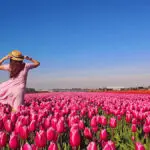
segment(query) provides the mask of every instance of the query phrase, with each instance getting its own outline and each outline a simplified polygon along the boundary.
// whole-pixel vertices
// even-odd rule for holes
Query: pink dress
[[[26,84],[28,71],[33,68],[34,68],[34,65],[29,63],[26,63],[24,68],[19,74],[17,78],[13,79],[11,78],[7,81],[0,84],[0,103],[6,104],[10,104],[13,108],[17,110],[19,105],[23,104],[24,100],[24,96],[25,92]],[[7,65],[3,65],[5,70],[9,71],[9,64],[5,64]]]

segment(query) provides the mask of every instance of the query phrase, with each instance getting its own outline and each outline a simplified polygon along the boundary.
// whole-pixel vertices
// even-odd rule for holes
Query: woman
[[[7,81],[0,84],[0,103],[7,104],[11,105],[15,112],[24,101],[24,96],[26,85],[28,71],[31,69],[38,67],[40,64],[39,62],[27,56],[23,56],[21,52],[17,50],[14,50],[6,56],[0,60],[0,70],[4,70],[9,72],[10,74],[10,79]],[[10,62],[11,63],[2,65],[3,62],[8,59],[10,59]],[[23,60],[25,59],[30,61],[33,63],[24,63]]]

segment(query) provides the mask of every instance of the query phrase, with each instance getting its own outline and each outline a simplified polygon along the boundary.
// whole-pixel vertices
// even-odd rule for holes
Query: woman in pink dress
[[[40,64],[39,62],[27,56],[23,56],[21,52],[17,50],[14,50],[6,56],[0,60],[0,70],[4,70],[9,72],[10,74],[10,79],[7,81],[0,84],[0,103],[7,104],[11,105],[14,111],[16,111],[19,107],[20,105],[24,103],[24,97],[26,85],[28,71],[31,69],[38,67]],[[10,63],[8,64],[2,64],[6,59],[10,59]],[[30,61],[33,63],[24,63],[23,60],[25,59]]]

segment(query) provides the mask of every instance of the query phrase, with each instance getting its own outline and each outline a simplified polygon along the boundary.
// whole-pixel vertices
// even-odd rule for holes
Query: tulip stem
[[[150,138],[148,134],[147,139],[147,144],[148,150],[150,150]]]
[[[10,148],[8,144],[7,146],[8,150],[10,150]]]

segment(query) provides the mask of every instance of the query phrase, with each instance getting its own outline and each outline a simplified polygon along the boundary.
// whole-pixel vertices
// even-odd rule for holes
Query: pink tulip
[[[51,121],[51,125],[55,130],[56,128],[56,127],[58,120],[55,118],[54,117]]]
[[[17,119],[17,115],[15,113],[11,113],[11,120],[14,124],[15,123]]]
[[[59,120],[56,126],[56,129],[58,133],[63,133],[64,131],[64,121],[63,120]]]
[[[22,125],[23,124],[19,121],[17,121],[15,125],[15,133],[19,134],[18,133],[20,132],[20,128]]]
[[[45,147],[47,141],[46,136],[46,135],[45,131],[40,130],[39,132],[36,132],[36,135],[34,140],[36,145],[38,148],[41,148]]]
[[[137,119],[135,118],[132,119],[132,124],[137,124]]]
[[[7,142],[7,136],[5,132],[0,131],[0,148],[5,146]]]
[[[92,139],[92,134],[90,128],[85,127],[84,132],[84,136],[89,139]]]
[[[93,115],[93,111],[89,110],[91,111],[88,111],[88,117],[91,119]]]
[[[20,137],[24,140],[26,140],[28,137],[29,132],[27,127],[25,126],[21,126],[19,130]]]
[[[18,137],[15,133],[11,132],[13,133],[10,135],[9,143],[9,147],[12,149],[17,149],[19,146],[19,142]]]
[[[37,120],[38,117],[37,114],[32,113],[31,115],[30,113],[30,121],[35,120]]]
[[[54,140],[56,136],[56,132],[54,128],[51,127],[47,129],[47,140],[52,141]]]
[[[100,139],[103,140],[107,140],[107,136],[108,136],[106,129],[102,129],[104,130],[101,130],[100,135]]]
[[[105,116],[100,116],[100,123],[102,126],[106,126],[107,124],[107,120]]]
[[[50,127],[51,123],[51,116],[47,118],[46,118],[44,122],[44,125],[46,129]]]
[[[149,133],[150,131],[150,126],[145,124],[144,123],[143,129],[144,133]]]
[[[32,120],[29,125],[28,128],[29,131],[31,132],[35,131],[36,127],[36,121],[34,120]]]
[[[98,130],[98,126],[94,127],[92,127],[92,131],[96,133]]]
[[[85,126],[83,120],[80,120],[78,126],[79,124],[79,128],[82,130],[84,130]]]
[[[130,114],[126,114],[126,122],[129,123],[130,123],[131,119],[132,119],[132,115]]]
[[[4,122],[4,126],[6,131],[8,132],[12,132],[13,128],[13,125],[11,121],[12,120],[8,120]]]
[[[79,130],[75,129],[77,130],[74,130],[70,131],[70,145],[73,147],[81,146],[80,145],[81,140]]]
[[[75,125],[74,123],[70,129],[70,133],[71,132],[74,130],[78,130],[79,128],[79,126],[76,122]]]
[[[0,131],[3,127],[3,121],[4,120],[0,119]]]
[[[149,115],[146,119],[146,124],[149,125],[150,125],[150,117]]]
[[[145,148],[141,143],[137,142],[136,142],[135,146],[135,150],[145,150]]]
[[[137,131],[136,124],[132,124],[131,128],[132,132],[136,132]]]
[[[96,116],[93,116],[90,123],[90,126],[93,128],[97,126],[97,120]]]
[[[5,114],[3,116],[3,122],[7,121],[9,118],[9,116]]]
[[[96,143],[94,142],[90,142],[87,147],[87,150],[98,150],[97,147]]]
[[[117,115],[117,119],[120,120],[122,119],[121,115]]]
[[[108,141],[105,145],[103,149],[104,150],[116,150],[115,145],[112,141]]]
[[[32,150],[32,146],[28,143],[24,144],[21,149],[22,150]]]
[[[57,144],[53,143],[54,142],[51,142],[48,148],[48,150],[58,150]]]
[[[117,124],[117,122],[115,118],[113,117],[111,118],[110,119],[110,127],[112,128],[116,128]]]
[[[37,148],[36,145],[32,144],[32,146],[31,144],[32,150],[38,150],[38,146]]]
[[[132,141],[135,141],[135,137],[133,136],[131,137]]]
[[[29,116],[24,116],[26,117],[23,117],[22,121],[23,125],[29,125],[30,121],[30,120]]]

